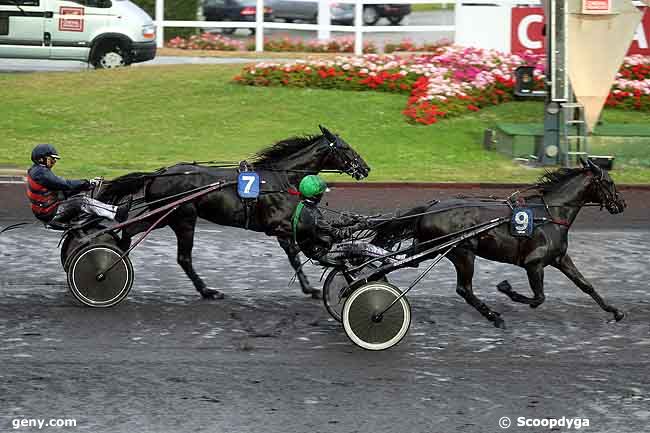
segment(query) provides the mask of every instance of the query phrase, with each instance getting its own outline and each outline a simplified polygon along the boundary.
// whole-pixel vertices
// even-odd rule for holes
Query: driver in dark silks
[[[34,164],[28,171],[28,182],[27,195],[30,201],[32,210],[36,218],[45,223],[58,227],[63,227],[72,220],[84,214],[89,215],[94,215],[121,222],[127,220],[130,203],[120,206],[113,206],[91,198],[81,193],[92,188],[93,182],[86,180],[67,180],[56,175],[52,172],[52,168],[60,157],[54,147],[48,144],[39,144],[33,149],[31,157]]]
[[[369,228],[368,222],[362,218],[349,218],[343,221],[331,222],[327,221],[318,207],[324,193],[328,190],[327,185],[323,179],[316,175],[308,175],[300,181],[299,190],[302,198],[293,215],[292,222],[294,240],[306,257],[327,265],[337,264],[346,258],[358,258],[381,257],[391,252],[366,242],[351,241],[343,242],[341,241],[349,240],[354,232]]]

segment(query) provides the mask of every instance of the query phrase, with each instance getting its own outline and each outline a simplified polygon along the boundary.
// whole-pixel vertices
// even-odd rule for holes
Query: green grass
[[[531,182],[542,172],[514,165],[507,157],[482,150],[483,131],[499,122],[541,122],[542,104],[538,102],[517,102],[495,107],[427,127],[408,124],[401,113],[408,98],[404,95],[326,90],[248,87],[230,83],[240,66],[189,66],[135,68],[113,71],[92,71],[81,73],[60,73],[0,75],[0,88],[4,97],[0,110],[0,166],[28,168],[30,151],[36,143],[51,142],[64,158],[57,164],[56,172],[68,177],[115,176],[133,171],[149,170],[181,161],[204,160],[240,160],[269,144],[292,135],[317,133],[319,122],[338,133],[363,156],[373,169],[369,181],[438,181]],[[617,181],[627,183],[650,183],[650,169],[627,168],[613,173]],[[606,111],[604,120],[618,123],[649,123],[650,113]],[[338,176],[334,180],[349,180]]]

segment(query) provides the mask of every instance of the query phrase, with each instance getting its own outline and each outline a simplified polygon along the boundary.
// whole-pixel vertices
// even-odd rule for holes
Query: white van
[[[85,61],[98,68],[112,68],[153,59],[156,53],[155,28],[152,20],[147,13],[128,0],[0,0],[0,58],[21,58],[71,60]]]

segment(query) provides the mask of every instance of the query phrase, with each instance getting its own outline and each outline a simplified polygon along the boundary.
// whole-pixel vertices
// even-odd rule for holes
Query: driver
[[[49,144],[39,144],[32,151],[31,159],[34,163],[28,171],[27,178],[28,182],[27,195],[30,201],[32,210],[36,218],[46,223],[59,226],[64,225],[81,214],[94,215],[121,222],[127,219],[130,206],[130,202],[120,206],[112,206],[78,193],[91,189],[94,184],[87,180],[67,180],[56,175],[52,172],[52,168],[60,158],[55,148]]]
[[[337,262],[343,258],[352,256],[363,257],[381,257],[391,252],[365,242],[349,242],[339,243],[352,237],[352,233],[369,228],[369,223],[363,218],[353,218],[346,221],[328,222],[323,215],[318,206],[325,192],[329,191],[326,182],[318,175],[308,175],[303,178],[299,185],[299,191],[302,199],[296,208],[292,220],[292,224],[294,240],[300,249],[307,257],[326,264]]]

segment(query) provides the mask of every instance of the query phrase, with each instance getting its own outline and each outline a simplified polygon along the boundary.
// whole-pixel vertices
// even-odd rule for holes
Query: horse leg
[[[591,283],[585,279],[583,275],[578,270],[568,254],[560,258],[553,266],[557,268],[585,293],[591,296],[604,311],[612,313],[616,321],[620,321],[624,318],[625,314],[611,305],[607,304],[595,290]]]
[[[490,321],[493,322],[494,326],[500,328],[505,329],[505,323],[498,312],[492,311],[489,307],[476,297],[473,291],[472,283],[474,271],[474,263],[475,257],[473,252],[456,248],[449,257],[455,267],[457,274],[457,285],[456,292],[469,304]]]
[[[544,271],[541,263],[535,263],[526,267],[529,284],[534,295],[535,296],[531,298],[523,295],[513,290],[508,281],[503,281],[497,285],[497,289],[508,296],[512,301],[527,304],[532,308],[536,308],[545,301],[543,286]]]
[[[177,238],[177,261],[186,274],[192,281],[196,289],[203,298],[212,299],[223,299],[225,295],[216,289],[208,288],[203,281],[194,270],[192,263],[192,257],[193,241],[197,217],[195,209],[192,213],[188,211],[182,213],[180,208],[177,214],[173,216],[173,220],[168,223],[171,228],[174,232]]]
[[[290,238],[282,237],[278,237],[278,241],[280,245],[284,250],[293,268],[300,283],[303,293],[309,294],[316,299],[320,299],[321,295],[321,290],[312,288],[307,277],[302,270],[302,265],[299,256],[299,248],[292,242]]]

